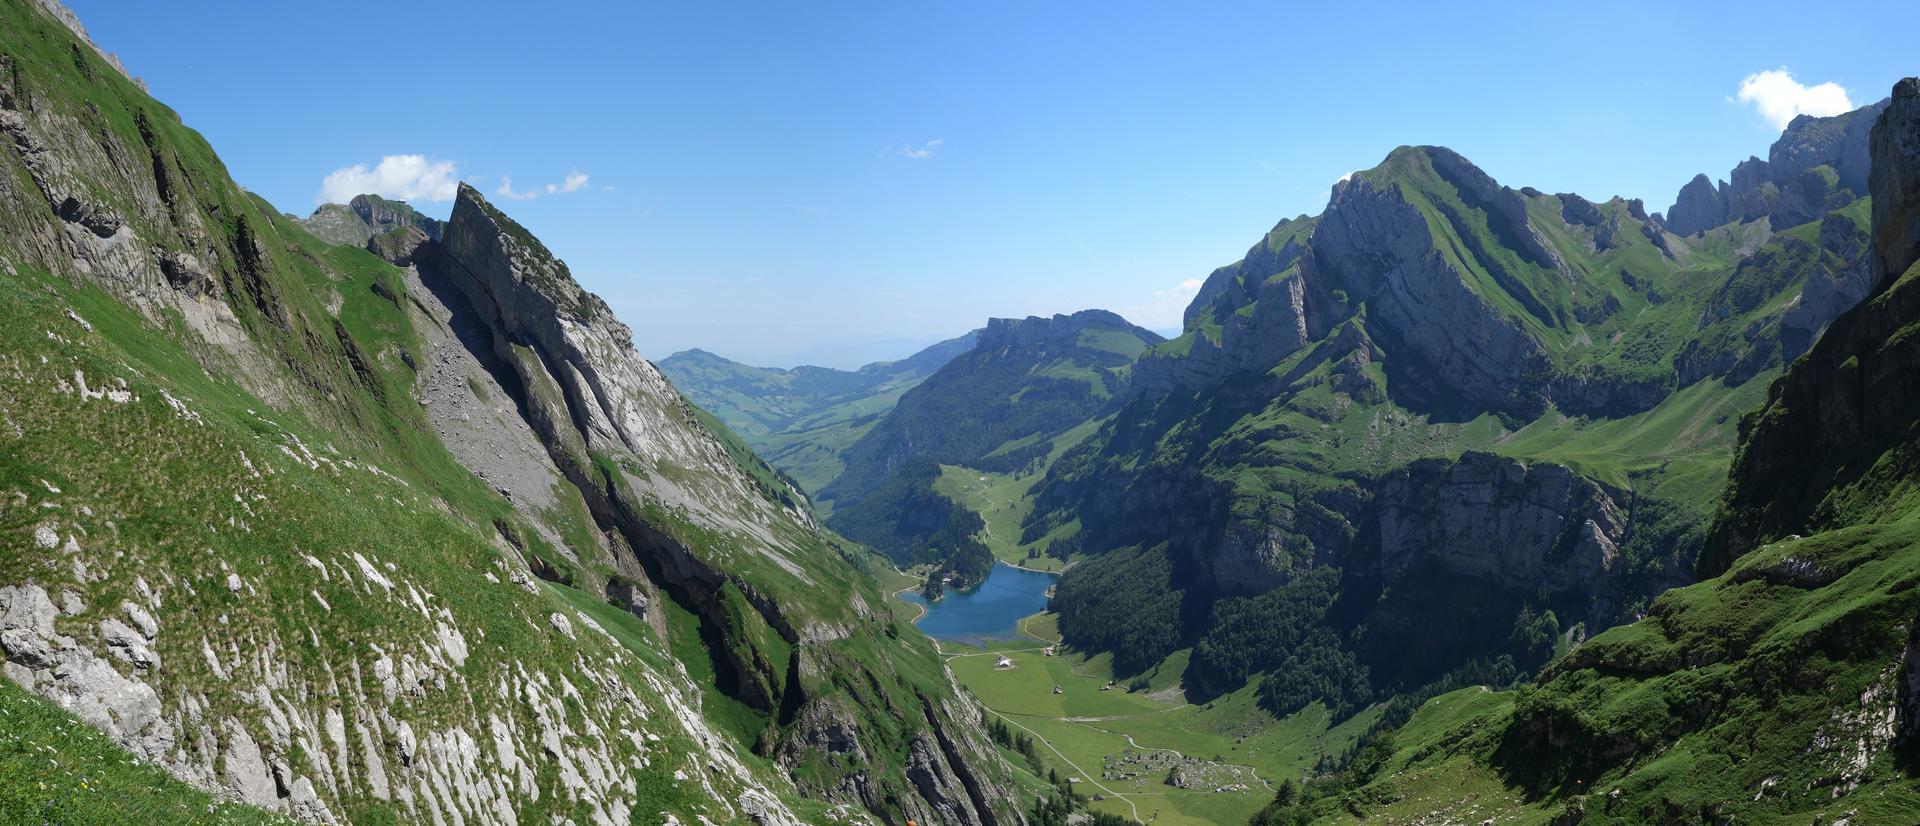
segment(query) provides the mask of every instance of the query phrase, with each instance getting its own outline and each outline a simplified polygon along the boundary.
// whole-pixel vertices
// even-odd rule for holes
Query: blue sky
[[[1696,171],[1721,176],[1747,154],[1765,154],[1783,111],[1878,101],[1900,75],[1920,72],[1912,51],[1920,4],[1629,3],[1489,5],[929,2],[596,4],[147,2],[69,0],[96,38],[213,143],[238,181],[297,215],[311,211],[326,182],[417,191],[416,205],[444,216],[446,180],[470,179],[547,243],[634,328],[637,347],[652,358],[695,345],[752,363],[855,365],[960,333],[989,318],[1107,307],[1151,328],[1173,328],[1196,279],[1237,258],[1279,218],[1321,210],[1333,181],[1407,143],[1451,145],[1509,186],[1642,198],[1659,211]],[[1745,102],[1736,98],[1749,75],[1786,68],[1793,76],[1763,75]]]

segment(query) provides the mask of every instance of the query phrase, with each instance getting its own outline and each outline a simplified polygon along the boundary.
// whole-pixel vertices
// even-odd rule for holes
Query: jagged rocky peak
[[[500,310],[516,328],[540,325],[550,316],[561,315],[580,322],[600,322],[624,344],[630,345],[630,331],[614,317],[603,300],[579,286],[567,265],[521,225],[489,203],[473,186],[461,183],[442,241],[444,249],[476,276],[481,276],[488,291],[500,302]]]
[[[1869,173],[1869,131],[1888,101],[1883,101],[1840,115],[1828,117],[1797,116],[1770,147],[1767,160],[1751,157],[1734,167],[1727,180],[1716,183],[1702,173],[1683,186],[1664,218],[1669,228],[1678,235],[1691,236],[1733,221],[1749,222],[1768,217],[1776,229],[1801,224],[1866,193]]]
[[[741,530],[771,539],[778,515],[716,437],[701,425],[660,371],[633,349],[630,329],[615,317],[605,302],[576,283],[567,265],[522,226],[489,203],[475,188],[462,184],[441,241],[431,246],[421,271],[424,279],[456,289],[478,327],[492,339],[492,356],[516,374],[533,423],[562,469],[579,484],[620,492],[621,483],[676,504],[709,529]],[[644,471],[622,480],[588,481],[597,474],[590,453],[632,456]],[[650,471],[664,467],[701,469],[699,473],[664,475]],[[778,557],[770,541],[748,543]],[[640,502],[628,502],[637,514]]]
[[[1299,258],[1316,218],[1305,215],[1280,220],[1262,240],[1251,248],[1241,260],[1215,269],[1205,280],[1184,312],[1183,323],[1189,326],[1224,298],[1235,304],[1244,303],[1247,286],[1243,282],[1243,274],[1255,271],[1278,273]]]
[[[442,221],[423,214],[406,202],[369,194],[354,196],[347,204],[324,203],[302,222],[309,232],[331,243],[364,247],[384,259],[401,266],[409,264],[415,250],[425,241],[441,239],[444,225]]]
[[[1723,223],[1728,211],[1724,183],[1718,187],[1702,172],[1697,175],[1679,191],[1676,201],[1664,217],[1666,221],[1676,234],[1690,235]]]
[[[470,330],[518,400],[528,427],[559,476],[579,491],[614,552],[610,561],[634,582],[667,595],[712,629],[762,628],[778,644],[748,639],[712,651],[721,690],[755,711],[795,715],[768,735],[767,746],[785,768],[820,759],[822,750],[856,752],[909,747],[912,789],[897,788],[860,762],[849,766],[849,776],[806,788],[828,798],[877,806],[878,794],[892,797],[918,820],[969,824],[1018,822],[997,782],[968,762],[988,752],[965,727],[972,708],[923,696],[912,744],[886,743],[877,732],[845,738],[820,729],[838,727],[833,686],[852,665],[825,650],[833,642],[873,630],[874,606],[856,590],[844,599],[818,597],[846,584],[840,559],[820,537],[799,491],[769,471],[757,475],[699,417],[654,365],[633,349],[630,332],[601,300],[577,284],[564,262],[471,187],[462,185],[441,241],[427,246],[419,268],[423,282]]]
[[[1498,259],[1469,247],[1450,257],[1436,232],[1472,238],[1458,227],[1468,209],[1482,212],[1493,242],[1519,254],[1523,262],[1562,277],[1566,268],[1529,220],[1524,195],[1499,185],[1458,154],[1440,147],[1401,147],[1376,168],[1355,175],[1335,187],[1333,196],[1313,235],[1310,266],[1302,267],[1323,294],[1345,293],[1348,303],[1335,309],[1345,315],[1366,302],[1370,329],[1401,343],[1407,355],[1426,363],[1429,374],[1448,376],[1452,391],[1498,408],[1533,410],[1541,404],[1543,388],[1519,386],[1514,377],[1545,374],[1549,359],[1543,343],[1528,328],[1527,321],[1496,308],[1496,299],[1472,284],[1462,267],[1486,267],[1497,285],[1519,284],[1520,275]],[[1532,295],[1516,292],[1512,298],[1539,323],[1553,323],[1550,310]],[[1310,322],[1313,290],[1307,292]]]

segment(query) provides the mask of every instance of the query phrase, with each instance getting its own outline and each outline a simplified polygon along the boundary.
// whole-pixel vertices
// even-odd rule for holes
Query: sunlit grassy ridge
[[[831,793],[856,773],[882,816],[900,818],[921,788],[905,776],[908,743],[945,728],[984,783],[1016,777],[954,722],[965,714],[929,643],[895,620],[875,585],[851,565],[867,558],[816,531],[785,480],[727,431],[667,392],[661,425],[710,439],[723,459],[709,467],[637,462],[605,451],[576,458],[610,489],[661,476],[690,488],[716,473],[743,479],[739,511],[775,514],[764,536],[696,520],[671,501],[636,507],[651,537],[731,562],[709,605],[662,592],[654,625],[608,603],[600,587],[621,574],[621,555],[647,551],[610,534],[571,482],[554,486],[552,508],[523,509],[454,458],[436,434],[420,398],[434,319],[407,273],[358,248],[330,245],[232,182],[206,142],[26,0],[0,3],[0,101],[25,124],[0,153],[0,314],[19,323],[0,325],[0,532],[7,548],[41,550],[0,555],[0,583],[45,589],[63,604],[54,630],[99,654],[103,622],[136,603],[158,617],[157,665],[110,664],[158,691],[188,774],[207,784],[224,782],[242,729],[287,776],[267,779],[264,805],[286,805],[287,786],[309,779],[336,816],[367,824],[432,818],[425,795],[534,820],[728,821],[752,801],[818,819],[829,805],[805,795]],[[804,698],[844,711],[872,759],[857,764],[796,749],[785,756],[805,767],[790,774],[773,753],[788,737]],[[539,262],[576,322],[592,321],[597,300],[579,292],[550,250],[496,209],[489,218]],[[753,706],[728,691],[717,667],[748,661],[789,705]],[[54,214],[65,191],[126,227],[112,234]],[[42,553],[38,538],[51,530],[79,551]],[[461,763],[460,736],[485,742],[484,758]],[[128,255],[91,261],[61,246],[77,238],[89,253]],[[566,584],[533,585],[528,566]],[[330,710],[347,742],[332,744]],[[523,342],[510,358],[539,360]]]

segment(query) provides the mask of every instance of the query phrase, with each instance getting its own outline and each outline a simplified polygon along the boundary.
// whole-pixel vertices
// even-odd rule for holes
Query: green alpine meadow
[[[1851,40],[1812,38],[1778,14],[1720,8],[1711,33],[1691,9],[839,6],[740,8],[601,3],[556,11],[481,0],[385,8],[0,2],[0,824],[324,824],[762,826],[1920,824],[1920,83],[1898,59],[1920,21],[1911,8],[1802,10]],[[1628,89],[1621,53],[1672,54]]]

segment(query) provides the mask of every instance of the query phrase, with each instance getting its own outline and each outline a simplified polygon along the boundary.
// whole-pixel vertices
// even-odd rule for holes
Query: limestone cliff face
[[[1913,185],[1920,180],[1920,80],[1908,78],[1895,85],[1888,112],[1873,126],[1871,139],[1874,164],[1871,180],[1873,198],[1873,235],[1876,282],[1883,284],[1899,277],[1913,260],[1920,257],[1920,188]]]
[[[614,453],[635,458],[640,466],[616,481],[641,495],[631,508],[652,500],[677,507],[708,529],[743,531],[755,537],[753,552],[780,561],[782,541],[775,533],[778,519],[804,517],[804,512],[770,503],[733,461],[722,444],[697,423],[690,408],[657,369],[633,349],[630,330],[614,316],[603,300],[579,287],[562,262],[470,187],[461,187],[440,248],[442,267],[429,267],[457,289],[482,326],[493,335],[494,355],[520,375],[532,424],[551,447],[557,463],[570,473],[588,474],[594,453]],[[674,468],[701,468],[697,484],[669,478]]]
[[[1240,261],[1212,272],[1186,311],[1189,327],[1198,321],[1218,324],[1218,332],[1191,335],[1188,351],[1178,354],[1156,351],[1145,353],[1135,368],[1135,391],[1144,394],[1162,394],[1178,389],[1193,389],[1214,385],[1227,376],[1242,372],[1262,372],[1326,332],[1329,322],[1343,314],[1346,308],[1328,294],[1322,279],[1308,275],[1312,264],[1305,241],[1313,219],[1284,220]],[[1251,312],[1220,312],[1225,308],[1249,308]]]
[[[1379,573],[1390,577],[1429,560],[1454,573],[1517,591],[1535,589],[1550,593],[1587,595],[1597,616],[1607,613],[1604,603],[1613,564],[1630,529],[1631,502],[1625,494],[1592,482],[1562,465],[1525,463],[1484,453],[1468,453],[1458,461],[1426,460],[1386,476],[1376,484],[1370,531],[1361,536],[1362,543],[1377,543],[1373,562]]]
[[[1615,575],[1614,562],[1635,529],[1632,495],[1586,479],[1564,465],[1528,462],[1471,451],[1457,460],[1427,459],[1341,487],[1333,487],[1235,519],[1224,519],[1225,490],[1196,471],[1165,468],[1130,479],[1114,477],[1088,480],[1099,487],[1086,500],[1097,504],[1082,517],[1103,527],[1088,530],[1100,544],[1150,544],[1166,541],[1190,559],[1182,568],[1199,576],[1189,585],[1209,594],[1239,595],[1260,593],[1282,584],[1310,566],[1328,565],[1384,582],[1436,568],[1495,590],[1528,595],[1544,592],[1584,608],[1581,617],[1606,624],[1617,620],[1622,595],[1631,585]],[[1684,572],[1671,571],[1668,576],[1676,585]]]
[[[1689,235],[1724,223],[1728,212],[1724,184],[1719,188],[1702,172],[1680,189],[1674,205],[1665,213],[1666,224],[1677,234]]]
[[[1118,314],[1102,310],[1085,310],[1070,314],[1057,314],[1049,318],[1033,316],[1022,319],[1006,318],[992,318],[981,332],[974,346],[976,350],[990,351],[1011,348],[1030,348],[1071,342],[1085,330],[1097,328],[1128,330],[1133,326]]]
[[[1782,317],[1779,337],[1784,359],[1789,362],[1805,352],[1833,320],[1856,305],[1869,294],[1879,280],[1873,271],[1869,254],[1871,246],[1868,230],[1846,214],[1835,211],[1822,220],[1816,244],[1829,258],[1829,264],[1810,274],[1794,304]]]

